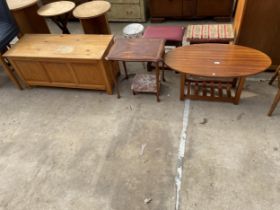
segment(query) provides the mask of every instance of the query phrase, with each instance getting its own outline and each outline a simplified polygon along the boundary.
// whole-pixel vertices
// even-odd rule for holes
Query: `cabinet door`
[[[195,16],[196,14],[195,15],[196,11],[196,0],[183,0],[183,16],[187,16],[185,17],[191,16]]]
[[[233,7],[233,0],[197,0],[197,16],[214,16],[227,17],[231,16]]]
[[[150,8],[151,16],[154,17],[178,17],[182,16],[182,0],[150,0]]]

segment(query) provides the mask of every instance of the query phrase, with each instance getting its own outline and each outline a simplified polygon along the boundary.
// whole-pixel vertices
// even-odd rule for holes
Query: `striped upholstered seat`
[[[205,43],[209,42],[220,43],[228,43],[234,40],[234,34],[232,24],[203,24],[199,25],[189,25],[187,28],[186,37],[186,41],[190,42],[191,43]]]

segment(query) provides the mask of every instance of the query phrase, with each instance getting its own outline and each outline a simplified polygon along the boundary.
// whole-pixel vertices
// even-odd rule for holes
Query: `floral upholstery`
[[[152,74],[136,74],[136,75],[133,79],[131,87],[132,91],[137,92],[146,92],[155,93],[157,92],[156,81],[156,75]]]
[[[203,24],[201,25],[189,25],[187,28],[186,36],[186,40],[189,42],[203,43],[208,42],[229,42],[234,40],[234,33],[233,29],[232,24]]]

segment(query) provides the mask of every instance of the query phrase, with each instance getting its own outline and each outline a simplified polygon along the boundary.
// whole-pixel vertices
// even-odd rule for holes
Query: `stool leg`
[[[271,116],[276,107],[280,100],[280,90],[279,88],[278,92],[275,97],[270,109],[268,113],[268,116]]]
[[[157,98],[157,102],[160,102],[159,93],[160,95],[160,84],[159,75],[159,71],[160,71],[158,62],[155,63],[156,67],[156,83],[157,93],[156,94]]]
[[[269,85],[273,85],[272,84],[277,77],[279,72],[280,72],[280,65],[279,65],[275,72],[275,73],[271,79],[269,83]]]
[[[114,68],[111,68],[111,73],[114,85],[115,85],[115,88],[117,93],[117,97],[119,100],[120,96],[120,93],[118,83],[118,78],[117,80],[114,72]]]
[[[121,62],[123,63],[123,67],[125,72],[125,78],[128,79],[128,76],[127,69],[125,61]]]

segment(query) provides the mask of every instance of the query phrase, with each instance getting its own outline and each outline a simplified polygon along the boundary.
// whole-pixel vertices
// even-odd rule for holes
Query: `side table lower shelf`
[[[184,88],[181,91],[181,100],[187,99],[198,100],[204,100],[215,101],[228,102],[236,104],[240,103],[239,102],[240,96],[245,80],[245,78],[238,78],[239,79],[237,87],[235,88],[237,82],[237,78],[231,78],[226,79],[212,78],[186,76],[185,74],[181,74],[181,88]],[[187,88],[185,91],[185,87]]]

